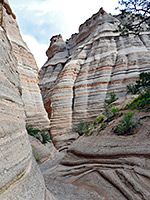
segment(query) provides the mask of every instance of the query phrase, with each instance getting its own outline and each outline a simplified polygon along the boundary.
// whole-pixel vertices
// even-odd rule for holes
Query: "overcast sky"
[[[118,0],[22,0],[9,0],[10,5],[14,13],[16,14],[22,36],[25,41],[29,47],[35,58],[39,68],[46,62],[47,58],[45,55],[45,53],[49,45],[49,41],[52,36],[58,34],[62,34],[64,40],[69,39],[71,35],[78,32],[78,28],[80,24],[84,23],[84,21],[88,19],[102,7],[106,12],[114,14],[116,13],[115,8],[118,4]]]

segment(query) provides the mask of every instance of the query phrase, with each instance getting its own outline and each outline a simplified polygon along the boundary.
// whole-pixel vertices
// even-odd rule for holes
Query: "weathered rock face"
[[[150,198],[150,147],[149,148],[150,142],[150,113],[134,110],[135,116],[140,119],[140,122],[134,130],[134,135],[124,135],[119,136],[113,133],[112,128],[114,128],[122,118],[121,116],[108,123],[106,128],[97,135],[89,136],[82,136],[72,143],[68,148],[66,153],[62,152],[58,154],[56,159],[53,162],[41,164],[40,167],[44,177],[46,185],[51,192],[55,191],[54,194],[57,199],[66,200],[66,199],[79,200],[145,200],[149,200]],[[123,106],[126,101],[126,97],[122,97],[117,101],[115,106],[123,107]],[[130,101],[132,96],[128,96],[128,100]]]
[[[14,55],[17,60],[17,70],[19,74],[19,79],[21,84],[21,88],[22,98],[24,103],[25,109],[25,113],[27,117],[27,126],[30,126],[35,127],[41,129],[49,129],[50,123],[48,117],[47,119],[47,114],[44,108],[42,99],[38,83],[38,69],[34,58],[32,54],[26,44],[23,40],[20,34],[19,28],[14,18],[6,13],[6,9],[3,12],[3,23],[8,37],[11,43],[13,49]]]
[[[15,19],[16,19],[16,17],[14,13],[13,13],[11,8],[10,7],[9,2],[8,4],[8,0],[0,0],[0,26],[4,25],[3,22],[3,7],[4,7],[7,14],[10,15]]]
[[[39,140],[34,137],[29,135],[29,140],[32,147],[33,153],[34,156],[37,161],[37,162],[41,163],[52,160],[53,159],[54,159],[57,153],[57,151],[54,147],[52,143],[46,143],[45,145],[40,142]]]
[[[17,34],[16,39],[18,35],[18,27],[15,28],[16,23],[11,12],[8,13],[7,9],[10,8],[7,1],[0,1],[0,7],[1,11],[0,20],[2,22],[0,28],[0,80],[1,84],[0,91],[0,155],[0,199],[3,200],[25,200],[29,199],[46,200],[50,200],[54,199],[52,195],[48,192],[45,186],[44,180],[38,167],[34,159],[33,159],[31,147],[29,142],[28,135],[26,129],[26,117],[25,110],[27,113],[27,109],[24,106],[24,102],[23,91],[20,89],[24,89],[21,79],[18,74],[19,68],[17,68],[19,62],[22,67],[22,74],[26,72],[23,69],[23,64],[31,73],[31,75],[35,73],[33,68],[33,73],[30,68],[30,65],[26,65],[18,59],[19,56],[23,57],[25,54],[21,51],[27,51],[22,46],[23,41],[19,43],[14,40],[12,43],[12,39],[8,33],[9,31],[13,32]],[[14,44],[16,44],[16,48],[20,46],[20,50],[17,57],[15,49]],[[14,27],[13,31],[7,22],[7,16],[9,21]],[[29,81],[25,78],[24,83],[29,82],[30,86],[30,73],[28,73]],[[23,75],[27,77],[27,74]],[[32,78],[35,80],[35,77]]]
[[[79,27],[79,33],[72,35],[72,37],[63,44],[66,50],[63,53],[58,51],[59,42],[55,41],[55,46],[57,43],[57,51],[50,53],[53,45],[52,39],[48,52],[48,61],[42,68],[40,72],[40,87],[41,89],[45,107],[51,120],[51,132],[58,147],[62,146],[61,142],[69,143],[70,140],[77,136],[71,133],[72,126],[82,121],[90,121],[101,113],[103,108],[104,102],[110,92],[115,92],[118,97],[124,96],[126,92],[126,85],[135,82],[140,72],[146,72],[150,70],[149,63],[150,65],[150,32],[144,33],[137,37],[133,35],[126,36],[122,36],[118,33],[114,32],[117,28],[119,21],[112,16],[107,14],[102,8],[98,13],[94,15]]]
[[[65,56],[68,57],[66,46],[66,44],[62,38],[62,36],[60,35],[55,35],[57,36],[53,36],[50,41],[51,41],[51,42],[50,46],[46,52],[46,54],[49,59],[53,58],[53,63],[55,59],[57,63],[59,58],[60,58],[60,56],[62,60],[62,54],[63,54],[65,59]],[[54,56],[57,54],[57,57]],[[62,61],[61,59],[61,64],[62,62]]]
[[[125,136],[118,136],[110,131],[113,125],[113,124],[97,136],[86,137],[82,137],[74,142],[69,148],[66,156],[63,158],[62,163],[64,165],[62,173],[66,178],[66,183],[71,183],[75,186],[86,189],[89,191],[95,191],[100,197],[96,199],[105,200],[142,200],[150,200],[150,158],[150,130],[149,125],[150,121],[150,117],[149,113],[145,113],[145,116],[141,119],[142,127],[137,128],[135,135]],[[144,116],[143,113],[136,113],[137,117]]]

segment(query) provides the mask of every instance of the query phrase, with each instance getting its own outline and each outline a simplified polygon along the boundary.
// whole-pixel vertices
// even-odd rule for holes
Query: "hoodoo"
[[[130,33],[124,36],[116,31],[120,22],[118,17],[107,14],[102,8],[79,27],[79,32],[73,35],[65,42],[61,34],[52,37],[46,54],[48,58],[39,73],[34,57],[21,37],[15,16],[7,0],[0,0],[0,80],[1,84],[0,91],[0,200],[77,200],[150,200],[150,102],[149,80],[150,74],[140,72],[150,72],[150,32],[146,29],[136,37]],[[140,77],[144,79],[139,79],[138,84],[140,94],[136,96],[126,94],[126,86],[134,82]],[[41,144],[51,139],[46,134],[51,132],[54,144],[59,151],[54,148],[53,143]],[[32,130],[39,131],[33,134]],[[37,165],[38,159],[41,164]],[[38,82],[38,72],[40,78]],[[33,154],[36,158],[36,163]]]
[[[111,92],[115,92],[118,97],[123,97],[126,93],[126,85],[135,82],[140,73],[149,71],[150,59],[150,32],[142,32],[139,36],[135,37],[132,33],[127,36],[121,36],[121,34],[116,32],[119,22],[118,18],[108,14],[101,8],[98,13],[95,14],[79,27],[79,33],[72,35],[70,39],[65,42],[62,39],[61,35],[59,35],[52,37],[50,45],[46,53],[48,57],[47,61],[41,69],[39,74],[40,82],[40,86],[45,107],[49,115],[51,123],[51,132],[55,145],[59,148],[66,144],[68,144],[78,136],[72,132],[72,127],[81,121],[86,122],[90,121],[96,117],[102,112],[104,105],[104,101]]]

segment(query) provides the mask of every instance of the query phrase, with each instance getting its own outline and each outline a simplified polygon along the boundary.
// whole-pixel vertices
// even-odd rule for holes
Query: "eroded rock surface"
[[[113,133],[105,131],[103,134],[96,136],[89,137],[80,139],[73,143],[73,145],[69,148],[67,156],[63,159],[62,163],[66,166],[66,175],[70,177],[69,183],[80,187],[81,186],[86,188],[90,190],[96,191],[103,199],[121,200],[125,199],[136,200],[148,200],[150,197],[150,162],[149,158],[150,154],[150,142],[149,144],[150,130],[149,125],[150,121],[149,114],[146,118],[141,121],[142,127],[137,129],[136,134],[131,136],[118,136]]]
[[[32,54],[26,44],[23,40],[19,30],[19,28],[16,21],[12,16],[7,14],[6,10],[4,8],[3,13],[3,18],[4,28],[11,43],[15,58],[16,58],[17,62],[17,70],[19,75],[19,79],[21,84],[20,89],[20,93],[21,93],[25,108],[25,110],[27,126],[31,126],[34,128],[45,129],[49,129],[50,127],[50,123],[46,112],[44,108],[42,99],[38,83],[38,69],[34,58]]]
[[[67,199],[80,200],[146,200],[150,200],[150,129],[149,125],[150,121],[150,114],[136,111],[136,115],[141,119],[141,124],[136,129],[134,135],[124,136],[117,136],[111,131],[114,123],[119,119],[117,119],[112,123],[102,132],[96,136],[88,136],[90,137],[83,136],[76,140],[68,149],[65,155],[60,154],[56,160],[50,163],[45,163],[40,166],[47,186],[51,192],[52,191],[56,198],[63,200]]]
[[[122,36],[118,33],[114,32],[117,28],[119,22],[117,18],[107,14],[102,8],[99,12],[94,15],[79,27],[79,33],[72,35],[72,37],[64,43],[61,37],[61,43],[59,40],[59,35],[52,38],[50,46],[47,52],[48,60],[45,65],[41,68],[40,75],[40,86],[45,107],[49,115],[51,122],[51,131],[56,147],[60,148],[66,144],[71,144],[69,143],[78,136],[72,133],[72,127],[82,121],[90,121],[102,112],[105,100],[110,92],[115,92],[119,98],[126,94],[126,85],[135,82],[140,72],[146,72],[150,70],[150,33],[146,32],[136,37],[131,34],[128,36]],[[55,46],[55,50],[53,50],[53,45]]]
[[[45,144],[42,144],[41,141],[40,141],[34,137],[33,136],[29,136],[29,140],[32,147],[33,154],[36,160],[40,163],[42,163],[49,160],[53,160],[58,152],[56,152],[58,151],[54,148],[53,143],[49,143],[49,142]]]
[[[102,200],[100,195],[98,195],[95,191],[89,190],[87,190],[84,186],[79,187],[68,183],[67,182],[68,179],[64,175],[63,177],[62,170],[66,169],[61,165],[59,164],[62,159],[63,161],[65,154],[66,153],[62,152],[58,154],[57,154],[56,158],[53,161],[44,163],[40,165],[40,168],[44,177],[45,183],[47,187],[57,200],[92,200]]]
[[[37,82],[35,77],[37,77],[37,70],[35,64],[35,68],[31,70],[30,61],[33,61],[33,58],[29,50],[26,56],[26,65],[23,61],[23,58],[27,49],[26,45],[21,39],[17,24],[14,20],[14,16],[9,11],[11,11],[10,7],[7,1],[0,1],[1,17],[5,23],[0,25],[0,81],[1,85],[0,90],[0,199],[3,200],[36,200],[54,200],[53,196],[49,192],[46,188],[43,177],[32,155],[32,151],[28,136],[26,129],[27,110],[24,106],[30,105],[34,101],[30,101],[29,97],[32,96],[34,99],[34,95],[28,91],[29,95],[25,97],[28,99],[28,103],[24,102],[24,95],[25,85],[32,88],[38,88],[35,84],[31,85],[31,76],[33,80],[33,83]],[[42,104],[42,99],[36,98],[39,108]],[[16,34],[16,36],[10,38],[11,34],[10,33]],[[20,78],[24,73],[24,80]],[[24,68],[29,70],[28,74],[26,74],[26,70]],[[35,106],[36,110],[39,110],[38,106]],[[22,66],[22,73],[20,72]],[[19,77],[18,71],[21,75]],[[33,126],[35,123],[33,119]],[[43,114],[44,112],[44,106],[43,109]],[[33,65],[36,63],[34,61]],[[15,49],[16,47],[18,51]],[[19,68],[19,64],[21,67]],[[24,82],[24,86],[22,82]],[[39,94],[39,88],[38,91]]]

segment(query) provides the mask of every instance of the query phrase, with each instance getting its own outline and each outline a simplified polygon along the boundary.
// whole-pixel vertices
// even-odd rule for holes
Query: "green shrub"
[[[106,128],[107,124],[108,123],[104,122],[101,124],[101,126],[98,131],[98,133],[99,133]]]
[[[127,105],[123,108],[129,107],[130,104],[128,103],[125,104]]]
[[[114,116],[118,114],[120,110],[119,108],[113,107],[111,108],[111,112],[112,112]]]
[[[118,98],[115,93],[110,93],[110,98],[105,100],[104,103],[104,110],[103,114],[109,119],[110,118],[111,119],[113,115],[113,113],[112,113],[110,104],[116,101]]]
[[[39,156],[35,157],[36,161],[36,162],[40,163],[41,161],[41,159]]]
[[[111,93],[110,94],[110,98],[105,100],[105,104],[109,105],[117,100],[118,98],[114,92],[113,92]]]
[[[139,90],[137,89],[135,85],[131,84],[129,85],[127,85],[127,93],[136,94],[137,94]]]
[[[108,118],[112,117],[112,115],[111,108],[108,104],[104,103],[104,113],[103,111],[104,116],[106,116]]]
[[[139,110],[150,111],[150,91],[146,91],[146,92],[139,94],[138,97],[134,98],[132,102],[130,103],[131,104],[127,103],[125,108],[128,109],[135,109]]]
[[[91,134],[92,136],[94,132],[92,130],[89,135],[91,136]]]
[[[119,125],[114,128],[113,131],[118,135],[122,135],[126,134],[128,135],[133,134],[133,130],[136,126],[138,124],[138,120],[133,119],[133,112],[129,112],[131,111],[127,112],[126,115],[125,113],[123,119],[121,120],[120,121]]]
[[[86,123],[80,122],[77,126],[72,129],[80,135],[81,135],[85,134],[88,135],[89,131],[89,127],[92,125],[90,123]]]
[[[98,122],[100,123],[104,120],[104,116],[102,115],[101,114],[98,118]]]
[[[100,128],[102,129],[100,130],[104,130],[106,128],[107,124],[106,123],[102,123]]]
[[[106,105],[104,106],[105,110],[104,108],[104,113],[107,118],[107,120],[105,121],[109,122],[113,120],[113,119],[122,115],[122,113],[120,113],[120,109],[115,107],[111,107]]]
[[[36,138],[36,139],[40,140],[40,135],[39,137],[40,130],[38,129],[33,129],[32,127],[28,127],[26,128],[28,133],[28,134]]]
[[[41,134],[42,139],[41,143],[42,141],[42,144],[44,144],[48,142],[51,142],[51,138],[48,134],[43,131]]]
[[[49,134],[45,133],[45,131],[42,131],[38,129],[33,129],[32,127],[28,127],[26,128],[28,133],[28,134],[34,137],[40,141],[40,142],[44,144],[48,142],[51,142],[52,138]]]
[[[34,129],[30,127],[28,127],[27,130],[28,134],[32,136],[38,135],[37,134],[41,131],[38,129]]]
[[[127,85],[127,92],[133,94],[141,93],[145,91],[149,91],[150,89],[150,72],[148,73],[141,73],[139,76],[139,81],[138,79],[134,85],[133,84],[131,85]]]
[[[96,125],[100,123],[104,120],[104,116],[102,115],[99,116],[99,117],[95,119],[93,123],[95,124],[93,125]]]

